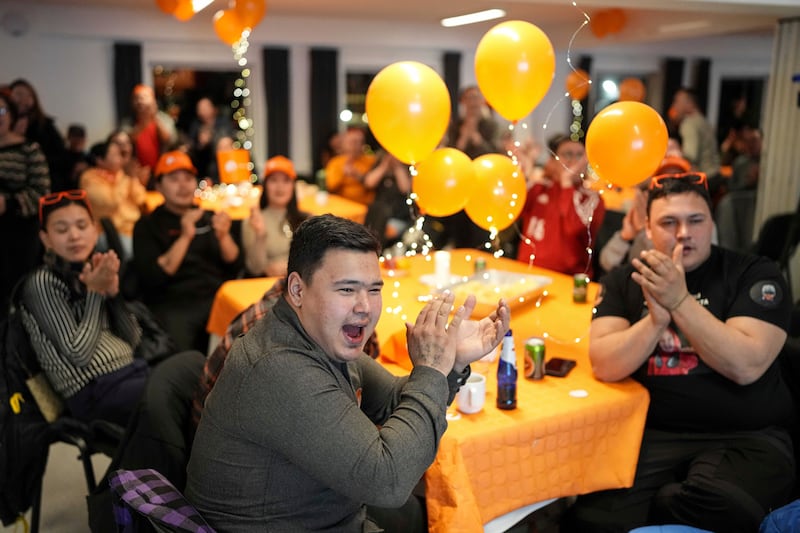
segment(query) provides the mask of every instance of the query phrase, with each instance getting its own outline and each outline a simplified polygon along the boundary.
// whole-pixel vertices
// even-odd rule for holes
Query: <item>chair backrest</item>
[[[779,261],[789,235],[789,231],[794,215],[793,213],[783,213],[770,216],[765,220],[760,229],[751,249],[752,253],[770,258],[776,261]]]
[[[215,531],[186,499],[180,491],[155,469],[141,469],[139,470],[118,470],[110,476],[110,485],[115,498],[115,516],[119,533],[134,531],[136,518],[130,511],[132,511],[148,520],[157,531],[207,533],[211,533]]]

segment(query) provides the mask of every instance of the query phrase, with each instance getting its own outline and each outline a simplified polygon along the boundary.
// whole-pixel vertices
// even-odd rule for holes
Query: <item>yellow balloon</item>
[[[489,104],[502,116],[511,121],[516,121],[528,115],[539,103],[547,92],[553,80],[555,69],[555,57],[553,47],[549,39],[541,29],[534,25],[524,21],[508,21],[496,25],[483,36],[476,49],[475,70],[478,86]]]
[[[668,136],[667,128],[661,116],[651,107],[639,102],[625,101],[609,105],[598,113],[589,125],[586,136],[586,153],[593,172],[601,179],[621,187],[632,186],[651,176],[664,158],[667,146]]]
[[[476,158],[473,162],[476,178],[472,194],[466,203],[465,210],[470,219],[478,226],[489,231],[495,230],[499,231],[505,229],[514,222],[521,212],[526,200],[527,189],[525,177],[519,168],[506,156],[499,154],[487,154]]]
[[[408,164],[416,164],[432,153],[438,145],[446,132],[450,118],[450,97],[445,83],[433,69],[421,63],[410,61],[393,63],[380,71],[371,82],[366,95],[366,110],[369,126],[379,143],[399,160]]]
[[[416,202],[424,214],[435,216],[447,216],[455,213],[463,209],[472,192],[475,181],[475,172],[473,168],[472,161],[466,154],[454,148],[443,148],[435,151],[417,165],[417,175],[413,178],[412,191],[417,195]]]

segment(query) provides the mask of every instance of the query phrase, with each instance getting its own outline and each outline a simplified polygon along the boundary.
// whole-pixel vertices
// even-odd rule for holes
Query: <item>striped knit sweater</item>
[[[25,283],[22,294],[21,307],[23,321],[39,363],[55,390],[65,398],[71,397],[95,378],[115,371],[132,363],[134,347],[138,345],[141,335],[141,329],[133,316],[129,313],[121,296],[107,298],[95,292],[87,292],[85,286],[77,280],[77,273],[66,271],[66,275],[45,265],[33,272]]]
[[[48,165],[44,155],[37,144],[26,142],[16,144],[0,147],[0,193],[7,197],[8,211],[22,217],[32,217],[38,214],[38,198],[50,191],[50,181]]]

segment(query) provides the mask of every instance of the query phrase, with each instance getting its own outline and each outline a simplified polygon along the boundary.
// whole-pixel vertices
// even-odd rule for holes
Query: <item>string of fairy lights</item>
[[[245,29],[238,40],[232,46],[233,56],[236,63],[240,69],[239,76],[234,83],[233,98],[230,104],[233,111],[232,117],[238,128],[235,133],[234,148],[249,150],[253,148],[253,136],[255,132],[253,119],[247,114],[252,103],[251,92],[247,83],[252,71],[248,65],[247,53],[249,46],[250,29]],[[255,165],[250,161],[249,166],[250,174],[250,181],[254,183],[258,181],[258,177],[255,173]]]

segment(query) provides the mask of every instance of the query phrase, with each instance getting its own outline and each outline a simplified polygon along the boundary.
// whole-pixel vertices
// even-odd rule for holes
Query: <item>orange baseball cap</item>
[[[685,158],[677,156],[667,156],[662,161],[654,174],[655,175],[689,172],[691,169],[691,164]]]
[[[266,160],[263,177],[266,178],[270,175],[277,172],[282,172],[293,179],[297,178],[296,170],[291,160],[283,156],[279,155]]]
[[[154,173],[156,177],[180,170],[186,170],[197,176],[198,172],[188,155],[184,152],[180,151],[172,151],[163,154],[159,159],[156,165]]]

